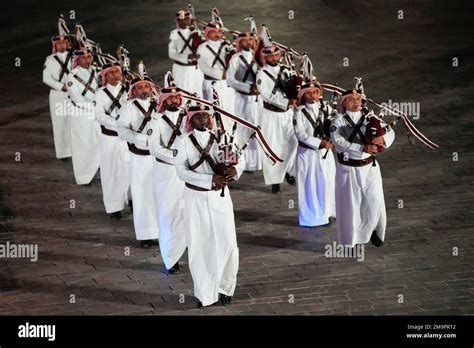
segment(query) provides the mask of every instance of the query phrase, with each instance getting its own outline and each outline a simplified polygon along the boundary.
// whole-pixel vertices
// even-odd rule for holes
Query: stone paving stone
[[[471,13],[455,2],[402,3],[410,15],[402,25],[394,20],[392,7],[381,4],[368,5],[356,0],[359,16],[350,22],[323,2],[307,2],[304,13],[298,10],[303,4],[299,1],[293,4],[299,13],[294,26],[281,21],[281,16],[269,16],[266,6],[258,6],[250,0],[240,2],[239,7],[251,9],[259,24],[264,18],[274,38],[310,54],[318,77],[322,82],[337,82],[342,86],[351,86],[353,76],[361,74],[366,82],[366,90],[374,99],[419,102],[422,115],[414,124],[441,146],[435,152],[418,143],[408,146],[405,127],[400,122],[396,127],[397,138],[393,146],[380,157],[388,220],[385,246],[379,249],[367,244],[364,261],[325,258],[324,247],[335,240],[335,224],[329,228],[303,228],[298,226],[297,188],[283,183],[281,193],[273,195],[263,182],[262,172],[246,174],[231,186],[240,254],[238,282],[232,305],[197,309],[186,254],[182,261],[185,270],[175,277],[165,274],[159,248],[141,250],[134,236],[132,216],[127,208],[121,221],[111,220],[104,212],[99,178],[86,188],[74,184],[71,163],[55,160],[46,89],[38,75],[48,50],[49,35],[44,28],[54,29],[55,16],[73,5],[73,0],[63,0],[60,5],[51,4],[47,11],[24,11],[15,15],[32,24],[31,28],[6,27],[5,36],[23,43],[11,49],[0,48],[0,53],[7,58],[23,56],[23,68],[1,65],[2,86],[10,86],[0,108],[0,241],[38,244],[39,262],[17,259],[0,259],[0,315],[316,315],[474,315],[474,231],[472,149],[473,126],[468,97],[474,94],[474,50],[458,32],[470,27]],[[136,9],[137,15],[118,29],[97,18],[106,4],[83,7],[80,20],[88,22],[86,28],[107,52],[123,42],[135,57],[145,60],[150,75],[158,79],[170,65],[165,48],[177,5],[172,2],[160,2],[161,11],[152,17],[148,16],[154,5],[146,3]],[[199,9],[218,7],[228,27],[242,29],[243,23],[234,5],[221,0],[211,3],[206,0],[199,4]],[[361,37],[372,44],[370,57],[360,47],[360,40],[342,41],[355,25],[359,27]],[[286,17],[287,4],[279,0],[271,4]],[[376,21],[369,29],[360,25],[367,14]],[[454,55],[460,55],[461,64],[456,70],[449,65]],[[118,15],[130,5],[119,0]],[[342,67],[342,57],[350,57],[350,67]],[[452,162],[452,152],[459,152],[459,162]],[[21,152],[22,162],[15,162],[15,152]],[[333,30],[327,31],[327,18],[332,20]],[[76,304],[69,303],[70,294],[76,294]],[[301,32],[310,27],[311,40]],[[397,303],[399,293],[404,296],[404,304]],[[398,199],[403,199],[404,209],[398,209]],[[76,207],[69,209],[70,199],[75,199]],[[155,26],[157,19],[170,25]],[[459,255],[453,257],[453,247],[458,247]],[[126,247],[130,248],[131,256],[123,254]],[[294,296],[294,304],[289,303],[290,295]],[[290,209],[290,199],[296,206]]]

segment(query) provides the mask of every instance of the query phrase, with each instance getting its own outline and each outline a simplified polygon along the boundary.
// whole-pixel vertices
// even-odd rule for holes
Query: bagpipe
[[[187,6],[189,12],[191,13],[192,17],[192,25],[190,28],[192,37],[191,42],[191,50],[194,55],[198,54],[197,53],[197,50],[200,45],[206,41],[206,39],[203,31],[199,28],[197,20],[195,16],[195,13],[193,5],[189,3]]]
[[[217,141],[219,149],[217,165],[217,175],[227,175],[228,169],[238,163],[239,158],[242,154],[242,150],[238,148],[235,139],[235,134],[237,127],[237,121],[234,122],[231,132],[229,134],[225,129],[221,115],[218,109],[220,105],[220,102],[218,94],[214,87],[214,82],[212,86],[214,118],[216,126]],[[223,187],[220,196],[225,197],[225,187]]]
[[[318,127],[315,130],[315,135],[321,139],[327,141],[331,141],[331,125],[333,120],[337,115],[337,97],[333,94],[331,101],[332,107],[329,106],[329,102],[324,102],[322,96],[321,96],[319,101],[320,105],[320,111],[322,115],[322,120],[318,123]],[[326,159],[330,149],[327,149],[323,156],[323,159]]]

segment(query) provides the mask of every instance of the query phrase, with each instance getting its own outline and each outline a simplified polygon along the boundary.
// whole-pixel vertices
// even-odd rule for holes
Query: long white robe
[[[99,140],[100,154],[100,172],[104,206],[107,213],[117,212],[123,210],[128,200],[128,193],[130,184],[129,169],[129,157],[127,143],[117,136],[107,135],[101,132]],[[120,106],[115,107],[110,113],[112,101],[103,89],[107,89],[116,99],[123,86],[120,82],[115,86],[107,85],[99,89],[95,96],[95,116],[97,121],[108,130],[117,132],[116,118],[119,111],[127,103],[127,91],[123,92],[119,100]]]
[[[185,252],[186,248],[186,228],[184,220],[185,209],[183,199],[184,182],[178,178],[175,168],[175,158],[173,155],[173,149],[175,149],[179,136],[178,136],[168,150],[168,143],[174,131],[163,118],[160,114],[158,119],[152,119],[151,124],[155,131],[150,135],[149,142],[150,153],[155,157],[165,162],[155,161],[153,172],[153,189],[157,216],[159,224],[160,238],[160,249],[164,264],[168,270],[177,263]],[[164,113],[175,126],[178,123],[179,111],[175,112],[165,111]],[[184,117],[180,126],[181,132],[184,133],[185,117]]]
[[[221,61],[225,64],[226,51],[223,47],[219,56],[221,60],[219,60],[212,66],[216,56],[209,50],[208,45],[216,54],[224,40],[220,40],[214,41],[208,40],[199,46],[197,51],[198,59],[198,66],[205,76],[212,78],[212,80],[204,78],[203,87],[203,98],[209,101],[213,101],[212,87],[214,82],[214,87],[219,96],[220,106],[225,110],[231,113],[234,113],[235,95],[234,90],[227,85],[227,81],[224,77],[224,73],[228,67],[222,65]],[[225,129],[230,131],[234,123],[226,117],[222,117]]]
[[[185,209],[185,220],[187,236],[189,267],[193,280],[195,296],[206,306],[217,302],[219,292],[230,297],[234,294],[236,284],[239,261],[239,253],[237,245],[233,207],[229,189],[225,187],[225,197],[220,197],[221,190],[213,191],[198,191],[185,187],[183,196]],[[206,189],[211,189],[213,172],[207,161],[193,171],[188,168],[200,159],[200,154],[193,144],[188,136],[184,136],[180,141],[178,148],[178,154],[176,158],[176,170],[180,179],[193,185]],[[202,148],[206,147],[210,136],[208,132],[192,131]],[[240,157],[239,162],[236,166],[238,179],[245,166],[244,158]],[[218,147],[215,142],[210,151],[211,156],[217,161],[218,157]]]
[[[99,86],[99,80],[97,74],[95,74],[91,84],[92,90],[89,90],[82,96],[85,87],[75,76],[79,77],[87,84],[94,68],[91,67],[87,69],[77,66],[68,77],[68,91],[71,102],[70,108],[71,134],[71,147],[73,170],[77,185],[82,185],[89,184],[92,180],[99,168],[99,139],[100,127],[98,123],[95,119],[93,101],[95,92]]]
[[[267,157],[263,159],[263,169],[265,185],[279,184],[283,182],[286,172],[295,176],[295,162],[297,142],[293,126],[293,109],[289,107],[289,101],[285,94],[278,88],[273,92],[275,82],[263,71],[266,70],[276,79],[282,66],[279,65],[275,66],[266,65],[257,73],[257,85],[262,98],[261,100],[281,109],[287,111],[283,112],[276,112],[265,109],[262,102],[260,105],[260,119],[262,131],[272,149],[284,161],[273,165]]]
[[[59,78],[62,70],[61,66],[53,56],[57,56],[64,64],[68,55],[68,52],[53,54],[47,57],[44,65],[43,74],[43,82],[51,88],[49,95],[49,103],[53,132],[53,136],[56,156],[58,159],[71,157],[71,141],[70,118],[67,112],[67,109],[69,104],[67,92],[62,91],[63,86],[67,83],[68,74],[64,73],[60,81]],[[72,59],[68,59],[67,69],[71,72]]]
[[[253,55],[252,51],[242,51],[233,55],[229,63],[227,74],[227,84],[236,91],[235,96],[235,104],[234,106],[235,114],[256,125],[260,123],[258,99],[260,97],[253,95],[249,95],[252,85],[256,83],[256,75],[258,71],[257,64],[253,61]],[[262,169],[262,153],[255,137],[249,143],[244,153],[246,165],[245,171],[254,171]],[[251,135],[252,131],[244,127],[238,126],[238,135],[240,148],[248,140]],[[248,68],[242,60],[243,57],[251,68],[253,73],[247,73]]]
[[[296,136],[298,141],[313,149],[309,149],[298,145],[296,159],[296,165],[298,192],[299,216],[299,224],[302,226],[320,226],[328,223],[330,217],[336,217],[335,200],[335,178],[336,168],[334,156],[330,149],[325,159],[323,158],[326,153],[327,149],[319,149],[321,138],[314,136],[314,128],[303,113],[301,109],[305,108],[310,116],[315,121],[322,118],[319,108],[319,103],[300,105],[294,115],[294,127]]]
[[[177,28],[170,32],[168,51],[169,58],[175,62],[172,67],[172,71],[175,82],[177,86],[191,93],[197,93],[198,97],[202,97],[202,90],[204,75],[197,65],[192,65],[186,66],[181,64],[188,64],[188,56],[193,52],[185,43],[184,39],[188,40],[192,33],[190,29],[186,28],[185,29]],[[192,40],[190,40],[189,45],[192,45]],[[180,32],[183,38],[179,34]],[[182,63],[178,64],[176,62]]]
[[[368,243],[374,230],[382,242],[385,238],[386,224],[387,220],[381,174],[379,161],[376,161],[376,167],[371,164],[360,167],[353,167],[337,163],[336,168],[336,194],[337,234],[338,243],[351,246]],[[335,146],[335,152],[344,154],[346,158],[359,160],[369,158],[371,154],[365,153],[363,141],[357,134],[352,143],[347,140],[353,129],[341,114],[333,120],[331,128],[331,138]],[[384,136],[385,143],[384,147],[387,148],[394,142],[395,134],[391,128]],[[347,112],[347,114],[356,125],[361,116],[360,112]],[[361,131],[365,134],[367,119],[361,127]]]
[[[134,227],[137,240],[149,240],[158,239],[159,235],[159,230],[153,192],[153,168],[155,160],[153,156],[149,155],[140,155],[130,152],[130,160],[129,164],[130,174],[130,188],[133,204],[133,215]],[[149,150],[148,143],[148,138],[155,130],[151,122],[147,122],[141,133],[137,132],[144,119],[143,115],[137,107],[132,103],[136,100],[147,111],[150,105],[150,101],[138,99],[132,99],[121,108],[117,122],[117,127],[120,139],[135,145],[138,149],[145,150]],[[158,118],[156,111],[153,111],[151,117]]]

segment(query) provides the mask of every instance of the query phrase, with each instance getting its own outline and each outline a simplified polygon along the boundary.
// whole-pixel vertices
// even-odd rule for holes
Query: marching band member
[[[47,57],[44,65],[43,74],[43,82],[51,88],[49,95],[49,102],[56,158],[61,159],[65,159],[71,156],[71,141],[70,118],[66,110],[68,106],[68,94],[67,79],[69,74],[72,69],[72,54],[70,50],[71,47],[69,37],[65,35],[58,35],[51,38],[52,48],[52,54]]]
[[[185,118],[185,111],[181,109],[182,94],[173,81],[166,87],[161,89],[160,93],[157,118],[152,119],[151,123],[154,130],[149,139],[149,147],[151,155],[156,159],[153,170],[153,189],[160,234],[160,250],[166,268],[169,274],[179,273],[180,269],[179,261],[186,249],[186,229],[184,221],[185,211],[182,198],[185,183],[178,178],[175,168],[175,158],[177,154],[177,141],[184,134]],[[166,81],[172,77],[168,74]]]
[[[257,97],[259,93],[256,83],[256,76],[258,71],[258,67],[254,57],[254,51],[256,48],[256,36],[254,31],[239,34],[236,40],[236,45],[237,51],[230,60],[227,75],[227,84],[235,90],[235,114],[241,116],[251,123],[259,125],[260,121],[259,112],[258,101]],[[252,171],[261,170],[262,164],[261,154],[256,139],[252,140],[244,153],[246,165],[245,171]],[[240,137],[243,139],[248,138],[248,129],[240,129]]]
[[[122,84],[122,73],[120,65],[114,61],[103,65],[100,75],[102,82],[102,86],[97,92],[95,96],[95,116],[101,127],[100,143],[100,172],[103,195],[103,200],[106,211],[112,217],[119,219],[122,217],[121,212],[128,201],[128,193],[130,184],[128,163],[129,159],[126,142],[120,139],[117,132],[117,117],[120,110],[127,102],[127,91],[125,85]]]
[[[334,119],[331,126],[331,139],[336,150],[338,162],[336,168],[336,193],[337,239],[340,244],[354,246],[358,244],[364,244],[370,241],[376,246],[381,247],[385,238],[386,222],[386,213],[380,166],[374,155],[382,149],[390,147],[394,140],[395,134],[391,128],[382,123],[385,130],[385,135],[376,137],[371,143],[366,143],[365,135],[369,121],[362,109],[362,102],[365,97],[361,89],[353,89],[343,92],[341,100],[342,113]]]
[[[237,245],[233,207],[232,202],[227,184],[233,180],[238,180],[245,166],[243,157],[239,156],[238,161],[234,161],[235,165],[229,167],[225,173],[219,170],[219,165],[222,161],[222,154],[217,143],[215,134],[209,130],[213,128],[210,110],[207,106],[201,104],[189,108],[186,121],[186,130],[188,134],[181,139],[177,149],[178,151],[175,163],[178,176],[185,184],[183,199],[186,213],[184,214],[187,236],[189,266],[194,285],[194,293],[198,301],[198,307],[211,305],[219,300],[224,305],[229,304],[235,291],[239,261],[239,253]]]
[[[235,94],[233,89],[228,87],[226,79],[227,73],[227,66],[226,59],[228,52],[228,47],[229,43],[223,39],[223,30],[220,22],[214,21],[207,24],[205,28],[205,35],[207,40],[199,46],[197,52],[198,66],[204,74],[203,93],[203,98],[211,102],[213,97],[212,90],[213,85],[220,98],[220,105],[226,110],[232,113],[234,112],[234,104]],[[225,118],[226,128],[230,128],[231,124],[227,124],[227,120]]]
[[[284,77],[288,72],[288,68],[279,63],[280,59],[280,49],[275,45],[269,43],[264,47],[262,51],[266,64],[258,71],[257,78],[257,86],[263,100],[260,112],[262,130],[270,145],[275,151],[285,162],[273,165],[270,161],[263,159],[263,172],[266,185],[272,185],[272,192],[276,193],[280,191],[280,185],[285,179],[291,185],[295,185],[294,172],[294,165],[297,145],[297,141],[293,127],[293,105],[296,105],[297,99],[297,92],[296,87],[291,91],[287,89],[288,84]]]
[[[95,112],[93,102],[95,94],[99,86],[99,79],[96,73],[96,68],[92,66],[93,56],[91,51],[87,48],[83,47],[75,51],[74,56],[73,69],[68,77],[68,91],[71,104],[71,144],[73,169],[75,178],[78,185],[86,185],[90,183],[95,175],[99,168],[99,125],[95,119]]]
[[[328,122],[328,115],[323,111],[321,95],[322,88],[315,79],[302,85],[300,93],[299,106],[294,115],[294,128],[298,143],[296,161],[299,213],[299,225],[312,227],[329,224],[329,217],[336,217],[335,204],[335,161],[331,150],[333,145],[327,137],[325,129]]]
[[[181,10],[176,13],[176,24],[177,28],[170,33],[168,48],[168,52],[169,58],[173,60],[172,72],[177,86],[191,93],[195,93],[202,98],[203,78],[203,74],[197,65],[197,47],[202,41],[197,31],[192,28],[191,25],[193,18],[191,12]]]
[[[149,146],[149,137],[156,129],[150,120],[158,117],[156,110],[156,101],[152,99],[152,94],[155,89],[155,85],[152,80],[141,71],[140,76],[133,79],[130,84],[129,96],[129,100],[120,111],[117,121],[117,128],[120,139],[127,141],[130,157],[129,168],[130,166],[130,187],[133,204],[133,219],[136,237],[140,242],[140,246],[145,248],[150,247],[155,243],[159,236],[159,229],[152,187],[153,187],[152,173],[155,159],[150,155]]]

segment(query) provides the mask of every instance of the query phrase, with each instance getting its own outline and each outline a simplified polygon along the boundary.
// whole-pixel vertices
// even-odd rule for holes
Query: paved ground
[[[41,70],[58,13],[72,9],[90,37],[103,43],[103,49],[112,51],[119,43],[125,43],[135,59],[143,58],[152,76],[160,76],[169,65],[166,55],[167,34],[173,25],[173,14],[182,3],[141,1],[132,6],[121,0],[113,10],[104,11],[104,3],[63,1],[38,5],[27,2],[13,10],[1,4],[1,45],[0,168],[1,242],[39,244],[39,260],[0,259],[0,315],[21,314],[240,314],[474,314],[474,275],[473,154],[471,150],[474,131],[468,99],[474,93],[473,80],[471,5],[458,2],[419,3],[390,1],[383,5],[366,5],[358,1],[275,1],[240,1],[231,4],[222,0],[196,4],[199,16],[208,19],[207,9],[216,3],[228,28],[245,29],[241,19],[252,12],[260,23],[268,24],[274,38],[311,54],[319,80],[349,86],[354,75],[364,76],[367,93],[377,99],[421,103],[421,118],[414,123],[441,146],[436,152],[420,144],[408,145],[403,125],[397,126],[397,140],[388,152],[380,156],[389,219],[386,245],[379,249],[367,245],[364,260],[325,258],[323,246],[335,240],[335,228],[306,229],[297,226],[297,191],[285,184],[282,194],[272,195],[264,185],[261,173],[246,175],[232,187],[240,252],[240,268],[236,293],[232,306],[197,310],[192,295],[192,281],[188,271],[172,277],[165,274],[158,249],[144,250],[136,247],[130,212],[121,222],[111,221],[103,211],[100,182],[96,179],[90,187],[80,187],[74,184],[71,164],[54,159],[51,124],[48,113],[47,88],[41,84]],[[16,56],[23,60],[20,69],[13,65]],[[452,67],[452,57],[459,57],[459,68]],[[343,57],[350,58],[350,67],[342,67]],[[295,10],[295,20],[288,20],[288,10]],[[404,10],[404,20],[397,20],[397,10]],[[123,255],[126,247],[131,247],[131,256]],[[21,153],[21,162],[15,161],[15,153]],[[453,161],[453,152],[458,153],[459,161]],[[70,200],[75,200],[75,209],[70,209]],[[397,206],[401,198],[404,205],[402,209]],[[69,303],[73,293],[76,301]]]

